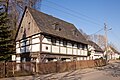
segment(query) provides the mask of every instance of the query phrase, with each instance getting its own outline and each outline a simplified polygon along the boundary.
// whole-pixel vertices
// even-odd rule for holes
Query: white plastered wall
[[[44,39],[42,41],[43,45],[42,43],[42,51],[45,52],[51,52],[51,39],[50,39],[46,37],[44,37]]]
[[[60,53],[66,54],[66,47],[60,47]]]

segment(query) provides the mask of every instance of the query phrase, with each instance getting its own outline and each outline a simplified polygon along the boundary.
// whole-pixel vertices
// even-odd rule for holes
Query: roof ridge
[[[42,12],[32,8],[28,7],[28,9],[32,16],[36,22],[36,23],[43,33],[49,34],[52,35],[56,35],[56,36],[64,38],[70,40],[86,44],[88,44],[87,40],[85,38],[74,25],[74,24],[68,22],[55,17]],[[54,22],[58,22],[59,23],[59,27],[63,30],[58,31],[53,28],[53,24]],[[73,33],[73,29],[77,30],[77,34],[75,34]]]
[[[66,21],[60,18],[58,18],[52,15],[47,14],[43,12],[30,7],[27,7],[30,11],[31,9],[36,11],[45,15],[47,15],[60,20],[60,21],[65,22],[69,24],[74,25],[74,24]]]

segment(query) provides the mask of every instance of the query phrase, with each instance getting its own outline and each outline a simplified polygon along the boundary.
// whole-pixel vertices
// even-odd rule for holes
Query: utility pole
[[[106,23],[104,23],[104,27],[105,37],[105,45],[106,57],[107,62],[108,60],[108,51],[107,53],[108,49],[108,42],[107,31],[112,30],[112,28],[109,28],[108,30]]]
[[[107,27],[106,23],[104,23],[104,27],[105,37],[105,49],[107,49],[108,40],[107,35]]]
[[[107,49],[108,45],[107,47],[108,43],[107,32],[107,27],[106,23],[104,23],[104,27],[105,37],[105,49],[106,55],[105,53],[106,60],[108,60],[108,56]]]

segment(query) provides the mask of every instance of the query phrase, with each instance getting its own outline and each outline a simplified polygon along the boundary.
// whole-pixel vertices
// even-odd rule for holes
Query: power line
[[[113,31],[111,32],[115,35],[113,36],[117,36],[116,37],[119,41],[120,39],[119,35],[118,37]]]
[[[119,45],[120,38],[112,31],[110,31],[111,33],[114,37],[115,38],[116,38],[118,42],[117,43],[117,47],[119,47],[120,49],[120,43]]]
[[[101,29],[90,35],[94,35],[103,30],[103,28],[101,28]]]
[[[67,10],[71,12],[74,12],[74,13],[93,20],[94,19],[86,15],[83,14],[74,10],[71,10],[72,9],[67,8],[58,4],[47,0],[46,2],[51,3],[59,7]],[[102,25],[98,23],[97,24]],[[96,23],[96,22],[95,22]]]
[[[54,9],[54,10],[58,10],[59,11],[67,14],[71,16],[79,19],[79,20],[83,20],[88,22],[91,23],[98,25],[101,27],[100,24],[98,24],[94,22],[83,18],[74,14],[67,12],[64,11],[50,6],[43,4],[42,5],[47,7],[48,9],[48,7]]]

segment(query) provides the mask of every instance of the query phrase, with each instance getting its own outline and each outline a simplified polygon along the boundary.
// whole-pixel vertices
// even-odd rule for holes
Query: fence
[[[55,62],[41,63],[26,62],[22,63],[10,62],[0,62],[0,78],[5,77],[21,76],[29,75],[33,75],[37,73],[38,74],[42,74],[55,73],[69,71],[79,69],[85,68],[96,67],[106,65],[105,61],[103,60],[85,60],[87,61],[83,60],[85,61],[79,61],[65,62],[59,61]]]

